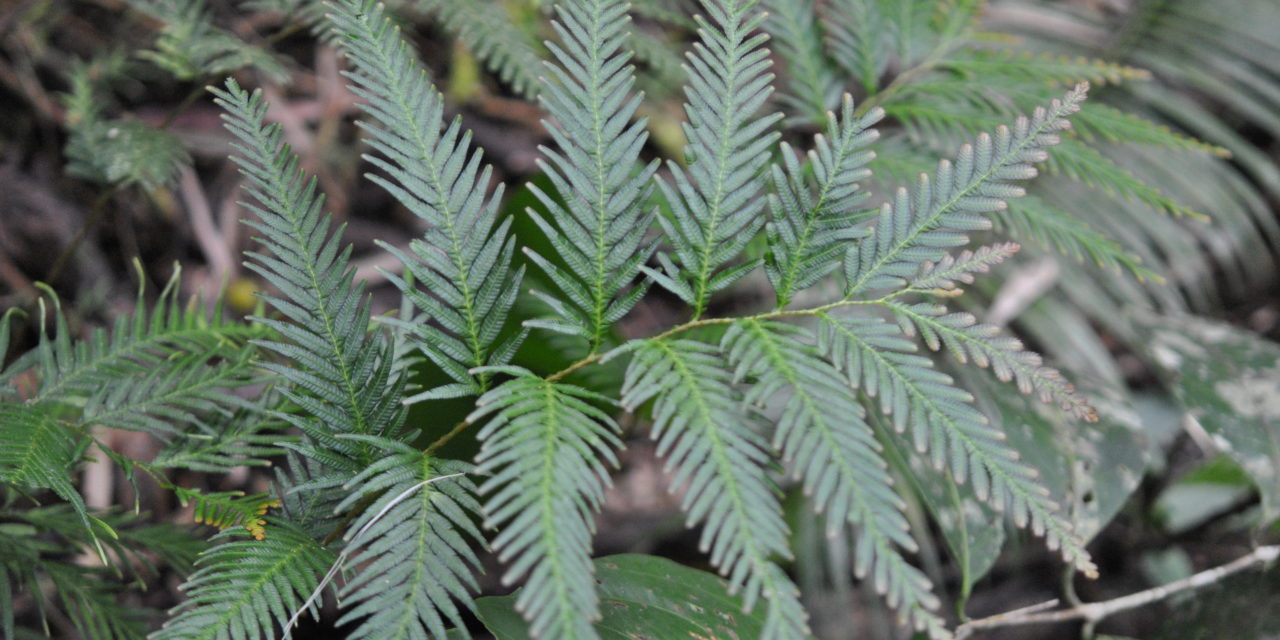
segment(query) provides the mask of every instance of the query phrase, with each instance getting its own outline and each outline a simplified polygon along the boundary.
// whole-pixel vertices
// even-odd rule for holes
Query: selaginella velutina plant
[[[780,501],[785,469],[810,496],[831,529],[854,527],[856,567],[913,626],[938,639],[950,635],[929,581],[903,555],[916,549],[899,493],[881,453],[886,437],[901,442],[1059,550],[1068,564],[1089,575],[1096,571],[1069,521],[966,391],[915,351],[914,337],[979,365],[1082,420],[1096,415],[1063,379],[1017,341],[941,303],[1018,249],[1012,243],[962,250],[1031,179],[1086,96],[1083,85],[1012,123],[980,135],[876,209],[863,196],[882,111],[844,100],[804,154],[778,139],[781,116],[769,114],[773,87],[763,13],[755,0],[705,0],[686,70],[686,157],[664,168],[642,161],[647,139],[628,49],[628,5],[617,0],[569,0],[557,6],[552,58],[537,88],[552,140],[541,166],[551,183],[529,215],[550,241],[554,256],[519,249],[483,159],[458,120],[445,121],[443,100],[381,6],[365,0],[343,0],[330,7],[329,21],[350,64],[352,89],[361,99],[375,180],[429,228],[400,258],[406,314],[374,325],[339,229],[323,213],[321,199],[265,117],[266,104],[232,82],[215,92],[235,137],[261,247],[248,262],[273,288],[250,342],[222,340],[251,351],[284,400],[257,408],[300,432],[278,486],[283,507],[265,518],[262,540],[232,528],[199,561],[185,588],[190,596],[156,638],[257,638],[315,607],[315,595],[334,585],[349,638],[420,638],[465,632],[465,611],[473,607],[478,548],[488,543],[505,565],[504,581],[525,583],[517,604],[537,639],[595,638],[600,608],[590,555],[594,521],[620,447],[619,407],[648,419],[690,523],[702,527],[701,545],[749,608],[765,608],[764,638],[805,638],[808,618],[783,564],[792,552]],[[439,458],[441,440],[418,449],[402,401],[428,402],[475,397],[474,411],[446,437],[473,430],[482,447],[474,461]],[[688,304],[689,320],[614,348],[604,337],[655,285]],[[511,363],[522,341],[546,339],[550,332],[571,335],[581,347],[572,366],[544,376]],[[772,305],[748,316],[715,316],[712,296],[762,268],[776,295]],[[617,359],[627,359],[625,382],[617,398],[576,385],[576,373]],[[550,286],[535,293],[546,313],[528,319],[515,314],[525,277],[521,252]],[[65,483],[14,471],[31,465],[4,458],[5,482],[66,492]],[[407,387],[413,367],[437,367],[450,382],[421,392]],[[833,281],[832,294],[818,304],[796,305],[797,294]],[[875,432],[867,409],[886,416],[894,430]],[[73,457],[76,432],[68,429],[58,451]]]

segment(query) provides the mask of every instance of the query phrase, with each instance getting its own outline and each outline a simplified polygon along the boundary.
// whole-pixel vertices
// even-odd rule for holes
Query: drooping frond
[[[71,481],[72,468],[88,443],[88,438],[82,433],[61,421],[44,408],[27,404],[0,402],[0,469],[0,479],[4,484],[26,490],[49,489],[72,505],[87,531],[93,531],[85,502]]]
[[[771,36],[786,66],[786,78],[788,90],[781,96],[798,121],[815,124],[823,122],[828,111],[835,108],[842,89],[833,66],[826,57],[813,0],[764,0],[764,7],[770,15],[763,25]]]
[[[869,290],[901,287],[904,280],[914,274],[922,261],[940,259],[947,248],[967,244],[969,232],[990,228],[991,222],[987,216],[1006,207],[1006,200],[1023,196],[1024,190],[1010,182],[1034,177],[1037,172],[1034,164],[1048,159],[1045,149],[1060,142],[1057,132],[1070,127],[1065,117],[1077,111],[1087,92],[1087,85],[1080,85],[1060,101],[1054,100],[1048,108],[1038,108],[1030,119],[1019,117],[1012,129],[1001,126],[994,135],[980,134],[975,144],[962,146],[955,163],[941,161],[933,178],[922,174],[913,192],[901,188],[891,204],[884,204],[871,236],[849,251],[845,264],[848,296]]]
[[[446,637],[448,626],[465,633],[466,626],[455,600],[468,610],[474,609],[471,593],[479,588],[472,574],[481,564],[471,546],[484,541],[471,516],[480,512],[474,484],[464,475],[470,466],[450,461],[433,459],[407,445],[390,440],[377,443],[386,455],[351,481],[350,486],[357,488],[338,509],[342,511],[362,501],[372,500],[350,527],[347,565],[360,569],[342,588],[341,599],[348,607],[336,625],[359,621],[359,625],[345,637],[353,639],[390,640]]]
[[[240,525],[256,540],[263,540],[266,536],[264,516],[270,508],[279,506],[282,501],[270,497],[265,493],[246,495],[241,491],[216,492],[207,494],[198,489],[188,489],[180,487],[172,488],[182,507],[193,506],[193,521],[223,530]]]
[[[609,483],[608,466],[618,465],[614,451],[621,447],[614,418],[591,403],[609,403],[608,398],[581,388],[545,380],[525,370],[504,367],[503,372],[516,376],[482,396],[468,421],[490,420],[478,434],[482,444],[476,473],[489,476],[481,486],[487,527],[500,529],[492,544],[508,568],[502,580],[509,584],[526,576],[526,583],[516,606],[529,622],[534,638],[573,640],[598,637],[591,623],[600,618],[591,557],[594,518]]]
[[[288,77],[286,71],[265,49],[247,44],[231,32],[214,25],[212,14],[203,0],[127,0],[131,7],[161,21],[162,25],[153,50],[142,52],[142,56],[181,80],[195,80],[207,76],[222,75],[243,67],[252,66],[281,82]]]
[[[1117,164],[1094,147],[1087,145],[1076,139],[1066,139],[1050,158],[1048,165],[1050,169],[1068,176],[1082,183],[1111,195],[1135,200],[1162,212],[1172,215],[1206,221],[1208,217],[1180,203]]]
[[[194,421],[185,429],[169,438],[167,443],[148,464],[153,469],[185,469],[210,473],[227,473],[238,466],[267,466],[272,463],[267,459],[285,453],[278,443],[288,439],[279,432],[286,424],[275,415],[279,402],[278,394],[265,394],[261,401],[250,406],[222,412],[208,418]]]
[[[839,119],[833,113],[827,112],[827,136],[815,135],[815,146],[807,155],[817,191],[811,188],[806,168],[800,164],[790,146],[783,142],[782,153],[785,171],[776,164],[771,168],[775,193],[768,195],[770,220],[766,228],[770,249],[765,260],[765,270],[776,292],[778,308],[786,307],[795,293],[813,285],[836,269],[850,244],[866,231],[856,226],[860,216],[859,205],[867,195],[859,183],[871,174],[866,166],[876,155],[866,147],[878,138],[878,131],[869,128],[883,116],[883,111],[875,109],[862,116],[855,115],[852,98],[846,95]]]
[[[240,528],[230,529],[220,535],[225,540],[202,555],[197,564],[198,569],[181,587],[189,598],[172,611],[173,616],[162,629],[151,636],[152,640],[262,640],[275,637],[278,630],[304,602],[334,559],[334,554],[286,519],[268,518],[269,535],[258,541]]]
[[[970,482],[977,497],[1008,513],[1019,527],[1029,527],[1038,535],[1043,535],[1050,546],[1060,549],[1065,560],[1088,575],[1097,573],[1087,553],[1047,491],[1036,480],[1036,470],[1018,460],[1018,454],[1004,443],[1005,435],[972,405],[973,395],[954,386],[950,377],[934,369],[930,360],[914,353],[915,346],[899,328],[875,318],[822,316],[819,347],[844,375],[849,385],[879,399],[881,409],[900,433],[909,429],[917,452],[929,451],[935,468],[948,469],[955,482]]]
[[[235,158],[247,180],[245,189],[259,203],[246,205],[258,218],[245,222],[263,235],[259,240],[266,252],[249,254],[248,267],[265,278],[279,293],[263,296],[284,318],[259,318],[255,321],[271,328],[285,341],[263,340],[256,342],[292,363],[266,362],[262,365],[292,385],[281,392],[303,412],[280,412],[280,417],[307,434],[309,442],[287,445],[346,473],[358,472],[369,462],[367,447],[334,436],[338,434],[396,435],[404,418],[398,392],[404,383],[391,375],[392,354],[387,339],[368,330],[369,303],[362,283],[354,283],[354,269],[349,265],[350,247],[342,248],[342,229],[332,230],[329,217],[321,215],[323,199],[317,192],[315,179],[306,180],[288,147],[282,143],[280,126],[264,124],[267,107],[259,91],[251,95],[229,79],[225,90],[211,89],[226,112],[224,119],[228,130],[236,137],[239,156]]]
[[[1100,267],[1118,272],[1127,271],[1140,279],[1160,280],[1160,276],[1143,265],[1140,258],[1103,233],[1093,228],[1085,221],[1034,196],[1028,196],[1009,203],[1008,208],[995,214],[996,225],[1020,240],[1037,242],[1054,248],[1079,260],[1089,259]]]
[[[356,72],[347,74],[372,123],[361,123],[378,155],[366,158],[390,177],[368,176],[431,226],[422,240],[414,241],[409,254],[383,244],[404,263],[419,286],[393,276],[392,281],[440,326],[417,322],[410,328],[424,353],[454,381],[419,397],[447,397],[479,394],[488,389],[487,376],[468,373],[475,367],[506,365],[525,334],[518,332],[498,344],[498,339],[516,295],[523,272],[510,269],[514,245],[509,219],[498,223],[497,209],[502,197],[501,185],[486,199],[485,193],[493,168],[482,165],[482,152],[471,149],[471,132],[463,133],[459,118],[446,126],[443,117],[444,101],[405,41],[376,0],[344,0],[334,5],[329,18]]]
[[[1025,394],[1037,393],[1043,402],[1056,405],[1073,416],[1090,422],[1097,421],[1096,413],[1057,370],[1044,365],[1040,354],[1025,350],[1017,338],[1001,334],[1000,328],[979,322],[971,313],[950,313],[943,305],[931,303],[910,304],[897,301],[888,301],[885,305],[892,310],[902,329],[909,335],[919,334],[931,350],[938,351],[945,346],[962,364],[971,361],[979,367],[990,367],[1001,381],[1015,381],[1020,391]]]
[[[682,503],[689,524],[703,523],[700,547],[711,554],[711,562],[730,580],[733,591],[742,590],[746,608],[751,609],[762,596],[768,601],[767,638],[803,637],[807,632],[806,615],[798,600],[798,591],[772,557],[790,558],[787,526],[782,517],[778,490],[769,476],[771,464],[768,443],[758,434],[732,379],[728,365],[715,347],[693,340],[648,340],[635,351],[623,387],[622,403],[631,411],[653,399],[653,437],[658,443],[658,454],[666,459],[666,468],[674,473],[671,491],[685,490]]]
[[[485,63],[486,67],[516,92],[528,98],[534,97],[540,89],[539,78],[543,69],[542,53],[534,40],[512,20],[505,3],[488,0],[476,0],[465,2],[454,0],[418,0],[418,5],[437,14],[447,29],[468,45],[474,54]]]
[[[719,3],[708,0],[702,6],[711,20],[698,16],[700,40],[689,55],[685,134],[689,144],[686,150],[688,169],[671,163],[672,180],[659,183],[672,212],[671,217],[659,217],[673,255],[659,254],[662,270],[646,269],[647,274],[693,307],[693,317],[701,317],[712,294],[729,286],[755,267],[753,262],[722,270],[753,238],[763,222],[759,214],[764,204],[756,178],[768,163],[769,151],[779,134],[772,129],[782,115],[756,116],[772,93],[766,34],[755,32],[766,16],[756,10],[757,0],[729,0]]]
[[[979,83],[988,82],[996,78],[1036,84],[1051,82],[1069,86],[1084,81],[1100,85],[1106,83],[1119,84],[1127,81],[1151,79],[1149,71],[1103,60],[1068,56],[999,50],[994,51],[977,49],[968,51],[940,60],[939,67],[962,75],[970,82]]]
[[[755,380],[744,398],[747,403],[763,407],[779,396],[784,396],[772,444],[791,465],[797,478],[801,478],[818,511],[826,514],[830,532],[850,522],[860,534],[855,553],[855,571],[859,577],[872,576],[873,585],[919,629],[928,629],[932,638],[945,636],[945,624],[931,611],[940,605],[927,578],[904,559],[898,548],[914,552],[918,547],[909,533],[902,500],[896,492],[872,430],[864,420],[864,411],[832,365],[820,357],[803,329],[789,325],[750,319],[731,324],[720,345],[739,380],[751,375]]]
[[[1119,144],[1144,145],[1210,154],[1221,157],[1230,157],[1231,153],[1225,149],[1174,131],[1167,126],[1105,104],[1090,102],[1083,104],[1081,109],[1073,118],[1074,130],[1087,142],[1103,140]]]
[[[541,148],[548,160],[539,163],[560,196],[555,198],[531,186],[547,214],[546,219],[530,209],[530,215],[547,236],[563,266],[551,258],[527,252],[559,288],[564,300],[539,294],[557,312],[558,318],[525,323],[586,338],[591,352],[598,350],[608,327],[626,314],[642,297],[648,286],[633,284],[642,266],[651,256],[656,245],[644,239],[654,217],[647,204],[657,161],[641,168],[638,160],[647,138],[644,121],[632,122],[642,97],[630,93],[635,78],[624,48],[627,42],[627,3],[620,0],[573,0],[558,5],[559,23],[553,23],[561,42],[549,45],[557,63],[549,65],[540,98],[555,123],[548,127],[557,149]]]

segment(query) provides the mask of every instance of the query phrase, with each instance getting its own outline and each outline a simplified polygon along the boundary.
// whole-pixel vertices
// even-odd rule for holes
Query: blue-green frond
[[[737,389],[727,362],[716,347],[694,340],[648,340],[636,348],[626,374],[622,394],[623,406],[633,411],[652,399],[653,437],[673,476],[670,491],[684,490],[682,505],[689,524],[703,524],[700,547],[711,554],[711,561],[729,580],[734,591],[741,590],[746,607],[752,609],[762,597],[768,604],[766,638],[798,638],[807,635],[806,615],[799,601],[796,587],[772,558],[791,558],[788,528],[782,517],[779,491],[770,476],[772,464],[769,443],[756,431],[758,426]]]
[[[1037,482],[1035,470],[1018,459],[1018,454],[1005,443],[1005,435],[973,406],[973,395],[955,386],[949,376],[934,369],[932,361],[915,353],[915,344],[906,337],[911,333],[875,318],[822,315],[819,348],[843,374],[847,384],[879,399],[880,408],[900,434],[908,430],[917,453],[929,453],[935,469],[947,469],[956,482],[969,482],[978,497],[1009,514],[1019,527],[1029,527],[1038,535],[1042,535],[1050,547],[1059,548],[1065,560],[1088,575],[1097,572],[1067,518],[1062,515],[1047,491]]]
[[[995,214],[995,225],[1021,241],[1034,241],[1044,246],[1051,247],[1082,261],[1087,259],[1102,268],[1117,272],[1127,271],[1140,280],[1162,281],[1161,276],[1143,265],[1141,258],[1083,220],[1033,195],[1009,203],[1008,208]]]
[[[371,453],[364,447],[334,438],[334,434],[397,434],[405,413],[397,400],[404,381],[392,373],[393,354],[384,334],[369,331],[369,303],[362,283],[354,282],[354,269],[349,263],[350,247],[342,248],[342,228],[334,229],[328,216],[322,214],[323,201],[313,179],[307,180],[298,167],[298,160],[281,141],[281,128],[264,122],[267,106],[258,91],[251,95],[229,79],[225,89],[211,89],[226,112],[224,119],[240,155],[235,159],[247,179],[246,190],[258,204],[246,204],[258,219],[245,222],[261,234],[258,240],[265,252],[249,254],[246,266],[263,277],[277,291],[263,297],[281,316],[254,320],[274,331],[274,337],[255,343],[281,357],[286,362],[265,362],[262,366],[290,384],[281,394],[304,411],[280,413],[280,417],[309,436],[304,442],[287,446],[352,472],[362,469]]]
[[[917,548],[903,513],[904,503],[895,491],[886,464],[880,454],[881,446],[864,418],[865,413],[837,370],[819,354],[806,330],[791,325],[748,319],[732,324],[720,344],[737,379],[754,379],[743,400],[755,406],[780,405],[772,443],[802,482],[818,511],[826,515],[829,531],[833,532],[848,523],[858,532],[854,567],[858,577],[869,577],[875,587],[919,629],[928,629],[933,637],[943,637],[946,626],[933,611],[941,604],[932,591],[930,581],[903,558],[900,549],[914,552]]]
[[[769,36],[758,31],[766,15],[757,10],[758,0],[729,0],[725,2],[704,1],[703,8],[709,18],[697,16],[699,40],[688,55],[688,76],[685,131],[687,168],[671,163],[671,179],[658,182],[673,214],[659,218],[672,252],[659,258],[661,269],[644,269],[656,282],[692,306],[695,319],[705,312],[710,296],[746,275],[755,265],[749,263],[725,269],[755,236],[763,222],[760,213],[764,205],[757,178],[767,165],[770,151],[779,134],[773,128],[782,115],[756,116],[773,93],[769,51],[764,45]]]
[[[982,247],[975,250],[964,250],[957,254],[946,254],[937,262],[927,260],[921,264],[916,274],[907,284],[907,289],[945,297],[953,297],[961,294],[960,284],[973,284],[976,274],[987,273],[994,266],[999,264],[1020,250],[1020,246],[1015,243],[1001,243]]]
[[[625,47],[628,43],[628,4],[620,0],[573,0],[557,5],[558,22],[552,23],[561,41],[548,44],[554,59],[544,76],[540,99],[552,119],[548,130],[557,147],[542,149],[547,159],[538,162],[556,189],[557,199],[532,186],[544,213],[529,212],[547,236],[564,266],[531,252],[530,256],[559,288],[565,299],[552,309],[558,310],[557,324],[541,323],[586,338],[590,351],[598,350],[609,326],[626,314],[640,299],[648,285],[634,282],[656,247],[644,238],[655,216],[648,204],[658,161],[642,167],[639,157],[648,137],[644,121],[634,121],[642,96],[633,94],[634,74]]]
[[[469,46],[473,53],[484,62],[487,68],[517,93],[530,99],[540,91],[539,78],[543,69],[543,53],[534,39],[514,22],[505,3],[488,0],[474,0],[466,3],[453,0],[417,0],[419,6],[438,15],[446,28]]]
[[[404,263],[416,284],[396,276],[392,280],[435,324],[415,323],[411,328],[422,351],[459,385],[467,385],[476,396],[489,388],[486,374],[471,376],[470,369],[503,364],[511,352],[525,334],[518,332],[499,344],[500,334],[514,303],[523,271],[513,269],[514,238],[510,233],[510,220],[499,221],[497,214],[503,188],[485,196],[493,168],[482,165],[482,152],[471,147],[471,135],[457,119],[447,124],[443,117],[444,102],[419,61],[378,2],[371,0],[344,0],[333,6],[329,19],[356,71],[347,74],[370,122],[360,123],[377,155],[366,158],[386,175],[368,176],[429,225],[424,237],[413,242],[408,252],[383,245]]]
[[[482,396],[468,421],[489,420],[477,434],[482,443],[475,472],[488,477],[481,485],[487,527],[499,530],[491,543],[507,568],[502,580],[508,585],[524,577],[525,585],[516,607],[529,622],[534,638],[573,640],[599,637],[591,624],[600,617],[591,556],[595,512],[600,508],[609,479],[609,466],[617,466],[615,451],[621,447],[614,418],[595,404],[609,401],[603,396],[578,387],[545,380],[524,370],[508,369],[515,376]]]
[[[1054,100],[1048,108],[1037,108],[1031,118],[1019,118],[1011,128],[1002,126],[996,129],[995,135],[980,134],[975,143],[961,147],[954,163],[947,160],[940,161],[933,177],[922,174],[913,190],[900,189],[891,202],[884,204],[871,234],[848,253],[845,261],[846,293],[850,296],[869,290],[901,287],[924,260],[940,260],[947,249],[967,244],[970,232],[991,228],[990,215],[1007,207],[1007,201],[1024,195],[1026,191],[1012,183],[1037,176],[1036,164],[1048,160],[1046,149],[1061,142],[1058,132],[1070,127],[1066,117],[1077,111],[1087,92],[1087,85],[1080,85],[1061,100]]]
[[[846,94],[839,119],[834,113],[827,112],[827,134],[815,136],[814,148],[808,152],[808,165],[802,165],[788,144],[782,144],[782,166],[772,166],[773,193],[768,196],[770,220],[766,227],[769,247],[765,260],[765,271],[776,291],[778,308],[786,307],[795,293],[813,285],[838,268],[840,260],[854,241],[867,232],[857,224],[864,215],[859,206],[867,196],[860,183],[871,174],[867,166],[876,156],[867,147],[878,138],[878,132],[871,128],[884,114],[876,108],[861,116],[855,114],[852,98]]]
[[[471,467],[462,463],[434,459],[400,442],[386,441],[377,444],[386,455],[351,481],[352,492],[337,510],[343,511],[358,503],[368,501],[362,515],[353,521],[348,536],[347,565],[360,568],[342,588],[340,596],[346,608],[336,624],[359,623],[346,637],[377,640],[443,638],[450,627],[466,633],[463,611],[474,610],[472,593],[479,589],[473,574],[481,565],[472,546],[483,546],[483,537],[471,518],[481,511],[474,484],[465,475]]]
[[[188,599],[171,611],[172,617],[161,630],[150,636],[154,640],[263,640],[276,637],[280,628],[305,601],[335,558],[334,554],[286,519],[268,518],[268,536],[257,541],[241,528],[228,529],[218,537],[222,540],[199,558],[196,571],[181,586]],[[311,613],[316,616],[319,609],[312,607]]]
[[[835,73],[835,67],[827,58],[813,0],[765,0],[763,6],[770,14],[764,25],[785,65],[786,90],[780,96],[797,122],[816,124],[824,122],[828,110],[836,108],[841,92],[841,85]]]

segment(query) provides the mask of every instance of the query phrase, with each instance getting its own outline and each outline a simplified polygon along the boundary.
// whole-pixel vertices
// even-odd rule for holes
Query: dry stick
[[[1111,600],[1084,604],[1063,610],[1041,613],[1043,609],[1057,605],[1056,600],[1026,608],[968,622],[959,626],[955,634],[956,640],[962,640],[971,636],[975,631],[992,628],[1082,620],[1090,626],[1111,615],[1162,600],[1174,594],[1214,584],[1231,575],[1262,565],[1270,564],[1280,558],[1280,544],[1257,548],[1251,553],[1227,564],[1200,572],[1184,579]]]

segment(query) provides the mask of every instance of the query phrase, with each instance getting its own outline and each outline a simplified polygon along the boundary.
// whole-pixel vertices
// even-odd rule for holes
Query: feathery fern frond
[[[778,308],[786,307],[795,293],[811,286],[836,269],[851,243],[866,232],[855,225],[861,216],[858,205],[868,196],[859,183],[871,174],[866,166],[876,155],[865,148],[878,137],[878,131],[869,128],[883,116],[883,111],[875,109],[862,116],[855,115],[852,98],[846,94],[839,119],[833,113],[827,112],[827,136],[815,135],[815,146],[807,155],[817,189],[815,194],[806,173],[788,144],[781,145],[785,171],[776,164],[771,168],[775,193],[768,195],[770,220],[766,227],[770,247],[765,259],[765,270],[776,291]]]
[[[243,67],[252,66],[281,82],[287,77],[283,67],[264,50],[247,44],[230,32],[214,26],[212,16],[203,0],[127,0],[130,6],[159,20],[163,23],[153,51],[144,51],[142,56],[182,80],[193,80],[212,75],[222,75]]]
[[[973,395],[954,386],[950,377],[935,370],[929,360],[914,353],[915,347],[898,328],[874,318],[839,317],[823,314],[819,346],[845,375],[851,387],[864,389],[870,397],[879,397],[882,411],[892,418],[895,430],[901,433],[909,427],[916,450],[929,451],[935,468],[948,469],[955,482],[970,482],[977,497],[1008,513],[1019,527],[1030,527],[1038,535],[1043,535],[1051,548],[1059,548],[1065,560],[1090,576],[1097,572],[1067,520],[1060,515],[1047,490],[1037,483],[1035,470],[1019,461],[1017,453],[1004,444],[1004,434],[972,406]]]
[[[270,534],[261,540],[256,540],[240,529],[230,529],[219,536],[225,540],[202,555],[197,564],[198,570],[181,586],[189,599],[172,610],[173,616],[162,629],[151,636],[152,640],[262,640],[276,636],[278,630],[315,587],[335,556],[286,519],[268,518]]]
[[[818,511],[826,513],[830,532],[849,522],[860,532],[855,556],[855,571],[860,578],[872,574],[874,586],[919,629],[928,629],[932,638],[946,636],[944,621],[930,611],[940,606],[928,579],[904,559],[898,549],[914,551],[918,548],[909,533],[902,499],[896,494],[873,432],[864,420],[864,411],[841,381],[841,375],[807,343],[807,331],[790,325],[750,319],[731,324],[720,345],[738,380],[750,375],[756,377],[744,401],[763,407],[777,394],[787,394],[775,429],[773,445],[793,467],[795,475],[802,480]]]
[[[740,394],[736,391],[728,365],[715,347],[693,340],[648,340],[637,348],[627,371],[622,393],[623,406],[632,411],[653,399],[653,437],[658,443],[658,454],[666,459],[666,467],[675,474],[669,489],[685,491],[682,503],[689,524],[704,523],[699,547],[711,554],[711,562],[730,580],[732,591],[742,590],[745,606],[750,610],[762,596],[768,601],[767,634],[768,638],[785,638],[807,633],[806,614],[799,602],[797,588],[771,558],[790,558],[787,526],[782,517],[778,490],[769,476],[770,459],[768,443],[757,433]]]
[[[1067,86],[1082,82],[1088,82],[1101,85],[1107,83],[1116,84],[1137,80],[1148,80],[1152,77],[1149,71],[1103,60],[1047,54],[1037,54],[1004,50],[972,50],[959,55],[947,57],[939,62],[939,68],[946,69],[964,76],[971,82],[985,83],[997,78],[1037,84],[1049,82]]]
[[[46,408],[29,404],[0,402],[0,467],[0,482],[25,490],[49,489],[70,504],[86,529],[92,534],[94,530],[85,502],[71,481],[70,475],[73,467],[89,443],[87,435],[59,420]]]
[[[856,0],[831,0],[823,17],[822,25],[826,34],[825,42],[831,57],[842,70],[857,81],[868,94],[875,93],[880,79],[888,67],[890,54],[887,23],[878,1]]]
[[[1010,183],[1015,180],[1026,180],[1037,174],[1034,164],[1047,160],[1046,148],[1059,143],[1058,132],[1069,127],[1066,117],[1075,112],[1085,97],[1088,85],[1080,85],[1061,100],[1054,100],[1048,108],[1038,108],[1030,119],[1019,117],[1012,129],[1001,126],[993,137],[984,133],[979,135],[975,144],[962,146],[954,164],[947,160],[940,161],[934,179],[922,174],[913,193],[901,188],[891,204],[884,204],[871,236],[849,251],[845,261],[846,293],[851,296],[867,290],[901,287],[904,280],[914,274],[922,261],[940,259],[947,248],[967,244],[969,232],[990,228],[991,222],[987,216],[1006,207],[1006,200],[1023,196],[1025,190]]]
[[[238,466],[267,466],[272,463],[266,458],[282,455],[285,451],[278,444],[288,439],[279,432],[286,424],[275,415],[277,394],[267,394],[266,401],[232,411],[221,412],[209,419],[198,420],[170,439],[168,443],[148,464],[155,469],[169,469],[178,468],[211,473],[226,473]]]
[[[770,14],[763,26],[770,34],[786,66],[788,91],[782,95],[782,99],[801,122],[816,124],[823,122],[829,109],[835,109],[842,87],[822,45],[822,33],[818,26],[813,0],[765,0],[764,7]]]
[[[767,34],[755,33],[766,15],[755,10],[759,0],[730,0],[715,2],[707,0],[703,7],[712,20],[697,17],[700,39],[689,55],[689,84],[686,90],[687,169],[671,163],[672,180],[659,183],[673,215],[659,218],[673,254],[658,254],[663,270],[645,269],[654,280],[692,306],[695,319],[705,313],[710,295],[729,286],[755,267],[753,262],[722,270],[753,238],[763,222],[759,214],[764,205],[755,179],[767,164],[768,152],[779,135],[773,128],[782,115],[755,117],[772,93]]]
[[[341,599],[352,604],[336,624],[360,621],[347,638],[383,640],[446,637],[446,623],[465,633],[466,626],[455,600],[468,610],[474,610],[471,593],[479,589],[472,572],[481,565],[470,544],[483,544],[483,536],[470,518],[481,511],[474,484],[464,476],[450,479],[443,476],[466,473],[470,466],[455,462],[433,459],[407,445],[385,440],[375,443],[386,455],[352,480],[349,486],[357,487],[337,509],[343,511],[360,502],[375,498],[353,524],[348,539],[349,565],[361,568],[342,588]]]
[[[351,474],[369,463],[367,448],[333,436],[345,433],[376,435],[397,433],[404,418],[397,394],[403,382],[391,376],[392,355],[389,342],[368,330],[369,305],[362,283],[354,283],[354,269],[349,265],[350,248],[342,248],[342,229],[332,230],[329,217],[321,215],[323,199],[317,192],[315,179],[306,181],[287,145],[282,145],[280,126],[264,124],[267,107],[259,91],[251,95],[229,79],[225,90],[211,89],[227,113],[223,116],[228,130],[235,136],[240,157],[234,158],[248,180],[245,189],[260,205],[246,204],[258,220],[245,222],[264,235],[259,239],[266,252],[250,254],[247,265],[278,290],[280,294],[263,296],[284,318],[259,318],[255,321],[272,329],[286,341],[261,340],[256,343],[292,362],[293,366],[269,361],[262,365],[292,385],[281,393],[306,413],[279,413],[281,418],[306,433],[310,442],[286,445]]]
[[[998,327],[978,322],[971,313],[950,313],[943,305],[928,303],[909,304],[898,301],[889,301],[884,304],[892,310],[901,328],[910,336],[918,332],[930,349],[938,352],[944,345],[962,364],[970,361],[982,368],[990,366],[1000,381],[1014,381],[1023,394],[1037,393],[1043,402],[1056,405],[1073,416],[1090,422],[1097,421],[1096,413],[1057,370],[1043,365],[1043,359],[1034,352],[1024,350],[1022,343],[1015,337],[998,335],[1002,332]]]
[[[413,243],[410,254],[383,244],[400,259],[425,291],[393,276],[393,282],[441,327],[421,323],[411,326],[421,348],[454,382],[439,390],[428,391],[418,398],[477,395],[489,389],[486,374],[471,375],[471,368],[506,365],[525,335],[520,332],[495,345],[517,294],[523,272],[510,269],[514,246],[509,219],[498,224],[497,208],[503,195],[501,185],[487,198],[483,196],[492,175],[492,167],[481,168],[482,152],[471,149],[471,132],[463,133],[460,119],[445,127],[442,97],[428,79],[424,69],[376,0],[342,0],[328,17],[356,71],[347,75],[357,96],[366,101],[360,106],[377,126],[361,122],[373,149],[382,156],[366,158],[390,177],[368,176],[431,226],[423,239]]]
[[[548,215],[549,221],[530,209],[529,214],[547,236],[566,268],[532,251],[525,251],[563,293],[566,302],[539,293],[561,317],[555,319],[529,321],[525,324],[584,337],[592,353],[599,349],[607,328],[632,309],[648,288],[633,282],[657,246],[644,239],[655,215],[647,205],[658,160],[641,168],[640,155],[647,138],[644,121],[632,123],[642,96],[630,96],[634,78],[628,55],[623,48],[627,41],[627,3],[620,0],[574,0],[558,4],[559,23],[553,23],[561,42],[548,44],[557,63],[548,65],[549,79],[544,79],[540,98],[555,123],[547,128],[558,149],[541,148],[548,160],[538,162],[560,195],[558,200],[531,186]],[[629,284],[631,290],[619,296]]]
[[[1021,249],[1016,243],[1001,243],[996,245],[981,247],[975,251],[965,250],[957,255],[947,254],[936,263],[928,260],[922,263],[915,277],[908,282],[907,289],[943,296],[953,296],[961,294],[959,284],[972,284],[975,280],[975,274],[988,272],[992,266],[999,264]]]
[[[1103,233],[1093,228],[1086,222],[1034,196],[1028,196],[1009,203],[1008,208],[995,214],[995,224],[1016,238],[1036,241],[1082,260],[1087,257],[1100,267],[1118,272],[1125,270],[1141,280],[1148,279],[1159,281],[1160,276],[1143,265],[1140,258]]]
[[[183,508],[193,503],[193,518],[195,522],[208,525],[223,530],[240,525],[256,540],[263,540],[266,536],[264,516],[270,508],[280,506],[281,500],[268,497],[266,493],[247,495],[240,491],[204,493],[199,489],[190,489],[179,487],[173,487],[174,492]]]
[[[487,0],[477,0],[470,2],[458,2],[454,0],[418,0],[418,5],[437,14],[447,29],[468,45],[477,57],[485,62],[487,68],[516,92],[528,98],[534,98],[540,88],[539,78],[543,68],[542,53],[534,40],[514,23],[504,3]]]
[[[1174,131],[1168,127],[1131,113],[1103,104],[1088,101],[1073,118],[1074,129],[1084,141],[1091,142],[1100,139],[1119,144],[1144,145],[1202,153],[1227,158],[1231,156],[1230,151]]]
[[[609,478],[607,466],[618,465],[614,451],[621,447],[614,418],[591,403],[612,402],[605,397],[582,388],[545,380],[527,371],[508,367],[501,370],[515,377],[481,396],[468,422],[490,419],[477,435],[483,444],[477,459],[477,473],[490,476],[482,485],[486,526],[500,529],[492,544],[508,568],[502,579],[508,584],[528,576],[516,607],[529,621],[533,637],[572,640],[598,637],[591,623],[600,617],[590,554],[595,510],[599,510]]]

